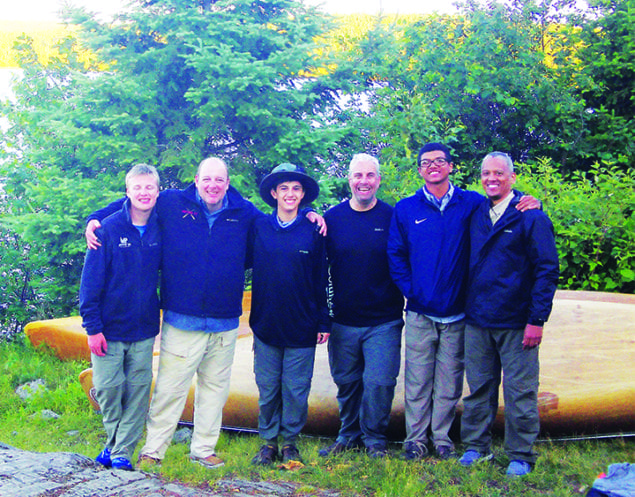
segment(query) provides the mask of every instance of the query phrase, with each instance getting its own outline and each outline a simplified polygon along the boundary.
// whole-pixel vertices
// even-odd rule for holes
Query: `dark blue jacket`
[[[130,221],[128,200],[120,210],[103,220],[102,225],[96,232],[102,244],[97,250],[87,250],[80,287],[80,311],[84,327],[89,335],[103,333],[107,340],[132,342],[139,341],[156,336],[159,332],[160,320],[159,303],[157,293],[159,269],[161,257],[161,241],[157,220],[156,210],[151,213],[143,238]]]
[[[330,333],[327,300],[327,268],[324,236],[320,235],[316,227],[302,215],[291,225],[285,228],[280,227],[274,214],[257,219],[254,231],[253,260],[252,301],[250,317],[250,326],[257,337],[268,345],[279,347],[315,347],[318,333]]]
[[[264,215],[242,197],[231,184],[227,193],[228,205],[210,229],[204,212],[196,197],[196,185],[192,184],[184,190],[165,190],[160,193],[156,207],[163,243],[161,290],[161,308],[191,316],[217,318],[233,318],[241,316],[245,263],[249,236],[255,218]],[[89,217],[99,219],[115,202],[105,209],[98,211]]]
[[[522,329],[528,324],[542,325],[549,317],[559,276],[558,255],[556,248],[552,223],[545,213],[539,210],[533,210],[522,213],[515,208],[521,196],[515,192],[515,197],[493,227],[489,215],[490,202],[484,203],[474,215],[471,224],[471,246],[470,271],[466,309],[466,322],[485,328],[499,328]]]
[[[476,192],[463,190],[455,186],[453,196],[443,212],[434,204],[428,200],[420,188],[413,196],[400,200],[395,207],[388,242],[388,254],[392,278],[407,299],[407,310],[440,318],[457,315],[464,312],[469,254],[469,224],[472,213],[485,202],[485,198]]]

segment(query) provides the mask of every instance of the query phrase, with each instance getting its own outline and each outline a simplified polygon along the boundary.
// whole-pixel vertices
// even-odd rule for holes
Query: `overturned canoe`
[[[545,328],[540,354],[541,368],[539,398],[541,425],[544,434],[567,434],[635,431],[635,296],[594,292],[557,291],[551,318]],[[229,398],[224,410],[223,424],[227,426],[256,429],[257,425],[258,407],[258,394],[253,371],[252,339],[244,316],[241,320],[241,332],[236,348]],[[326,345],[317,346],[314,377],[309,402],[309,416],[304,432],[325,435],[335,435],[339,427],[336,388],[330,376]],[[404,406],[403,375],[400,375],[393,405],[389,431],[392,439],[401,439],[404,434]],[[88,369],[80,374],[80,381],[94,408],[98,408],[90,393],[92,386],[92,370]],[[186,423],[192,423],[194,388],[193,384],[181,420]],[[74,333],[72,317],[71,321],[55,320],[55,327],[48,328],[52,334],[59,333],[58,327],[65,325]],[[502,428],[504,408],[500,394],[501,406],[497,417],[496,428]],[[49,339],[50,345],[69,343],[63,340]]]

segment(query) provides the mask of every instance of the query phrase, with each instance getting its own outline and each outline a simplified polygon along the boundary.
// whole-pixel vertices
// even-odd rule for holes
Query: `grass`
[[[541,456],[534,472],[526,478],[515,480],[505,477],[504,472],[507,462],[498,439],[494,449],[497,456],[494,462],[471,469],[461,467],[456,461],[440,462],[431,459],[415,463],[406,463],[396,457],[401,447],[396,442],[392,447],[395,457],[377,461],[360,454],[348,454],[325,460],[318,457],[318,449],[332,442],[328,439],[305,436],[298,442],[307,466],[295,471],[288,471],[275,468],[256,468],[250,464],[251,457],[257,452],[260,442],[256,435],[223,431],[217,450],[226,463],[221,469],[209,470],[189,462],[187,445],[172,444],[161,467],[156,470],[162,477],[201,487],[212,487],[219,479],[238,478],[247,480],[292,481],[300,485],[296,494],[308,496],[315,494],[317,489],[337,489],[343,496],[413,496],[432,495],[442,497],[465,496],[560,496],[585,495],[596,476],[614,462],[635,462],[635,440],[628,438],[559,442],[546,440],[536,446]],[[95,457],[101,449],[105,437],[100,416],[92,411],[77,379],[78,373],[90,365],[80,362],[61,362],[45,349],[35,350],[29,343],[18,341],[0,344],[0,441],[21,449],[40,452],[67,451]],[[15,387],[38,378],[45,380],[48,390],[30,400],[21,400],[15,393]],[[61,415],[58,419],[42,419],[38,414],[44,409],[50,409]]]

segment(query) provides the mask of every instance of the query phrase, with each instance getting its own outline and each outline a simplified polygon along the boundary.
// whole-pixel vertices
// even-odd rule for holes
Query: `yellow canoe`
[[[540,354],[541,368],[539,400],[542,434],[567,434],[635,431],[635,295],[574,291],[557,291],[553,311],[545,329]],[[251,296],[246,293],[240,335],[236,349],[229,398],[224,410],[223,425],[232,427],[257,428],[258,394],[253,372],[252,337],[247,323]],[[339,421],[335,386],[330,376],[326,345],[317,346],[315,369],[309,403],[309,416],[304,432],[331,436],[337,433]],[[34,344],[46,343],[55,349],[60,357],[89,359],[85,336],[78,317],[28,323],[25,331]],[[399,439],[404,435],[403,375],[399,376],[389,431],[392,438]],[[87,369],[80,374],[80,381],[94,408],[99,408],[90,394],[92,387],[92,369]],[[193,384],[181,420],[186,423],[192,421],[194,390]],[[502,428],[504,409],[501,392],[496,429]]]

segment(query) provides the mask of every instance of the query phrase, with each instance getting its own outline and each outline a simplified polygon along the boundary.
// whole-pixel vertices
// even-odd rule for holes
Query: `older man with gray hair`
[[[532,447],[539,433],[539,421],[537,399],[539,376],[538,347],[542,340],[543,326],[549,317],[559,275],[558,259],[552,222],[541,210],[520,211],[515,208],[522,196],[511,189],[516,179],[511,158],[503,152],[492,152],[484,158],[481,168],[481,182],[489,201],[482,204],[473,214],[470,225],[470,255],[466,307],[465,350],[465,367],[470,393],[464,400],[464,411],[461,424],[461,434],[466,450],[459,462],[465,466],[492,459],[491,445],[492,439],[491,431],[497,408],[502,368],[505,409],[505,450],[510,460],[506,475],[517,477],[531,473],[537,457]]]
[[[399,369],[403,307],[404,303],[401,293],[390,277],[387,253],[387,240],[393,207],[375,197],[381,182],[379,161],[369,154],[356,154],[349,165],[348,180],[352,197],[327,211],[324,217],[328,225],[327,248],[332,289],[332,328],[328,347],[331,372],[338,389],[337,396],[341,422],[341,427],[335,443],[319,451],[320,456],[325,457],[365,446],[370,457],[384,457],[387,453],[386,433]]]

